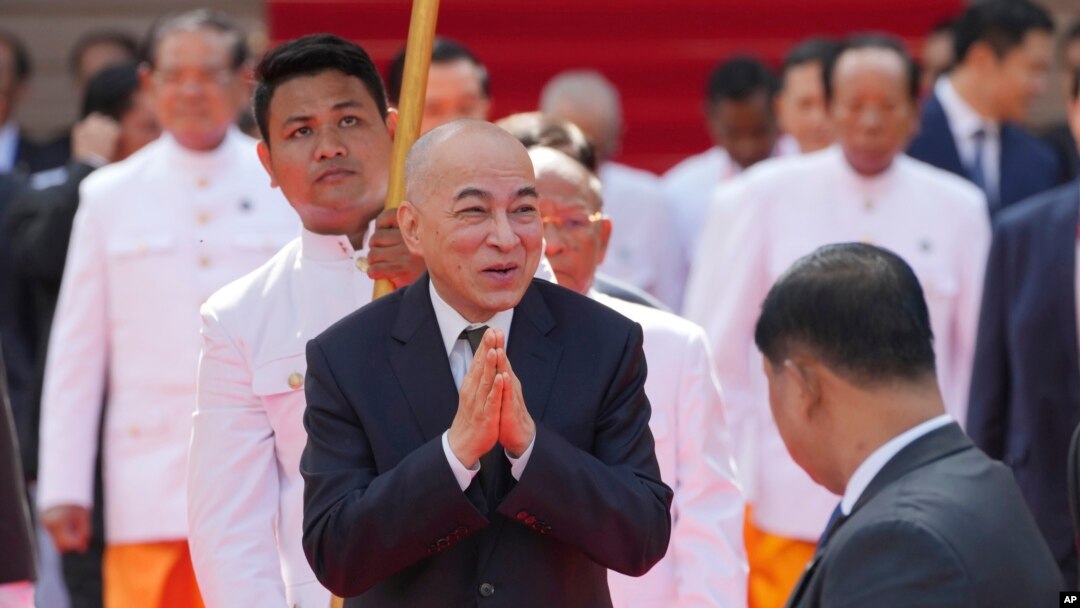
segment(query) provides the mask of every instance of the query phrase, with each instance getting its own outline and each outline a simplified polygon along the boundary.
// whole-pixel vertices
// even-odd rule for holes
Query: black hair
[[[1034,31],[1053,32],[1053,23],[1047,12],[1037,5],[1027,0],[986,0],[971,5],[953,24],[955,58],[958,64],[963,62],[972,46],[979,42],[987,43],[999,59],[1021,44],[1028,33]]]
[[[490,98],[490,83],[487,69],[479,60],[476,55],[463,45],[453,40],[441,37],[436,37],[433,42],[431,64],[450,63],[460,60],[464,60],[472,64],[477,70],[479,75],[482,95],[486,98]],[[386,81],[388,98],[391,104],[395,105],[399,104],[403,77],[406,49],[402,48],[394,57],[389,68]]]
[[[901,40],[888,34],[868,33],[854,34],[843,42],[838,51],[829,58],[823,70],[824,88],[827,101],[831,101],[833,94],[834,73],[837,65],[844,54],[849,51],[868,49],[881,49],[895,52],[903,62],[907,80],[907,90],[912,101],[918,100],[919,91],[919,71],[916,63]]]
[[[860,243],[826,245],[796,261],[776,282],[766,296],[755,330],[755,343],[772,365],[778,366],[794,352],[801,349],[818,358],[830,368],[856,381],[871,384],[896,380],[917,380],[935,372],[932,328],[922,288],[910,266],[896,254],[882,248]]]
[[[577,161],[595,175],[597,168],[597,164],[594,147],[580,129],[572,123],[554,118],[539,112],[530,112],[511,115],[496,122],[497,125],[507,131],[518,140],[528,149],[535,147],[548,147],[564,153]]]
[[[742,101],[758,93],[764,93],[769,99],[775,94],[778,88],[777,80],[769,69],[760,61],[751,57],[739,56],[718,64],[711,73],[706,85],[706,99],[707,107],[711,107],[724,100]]]
[[[253,111],[262,139],[269,145],[268,130],[268,118],[270,102],[277,87],[295,77],[312,75],[328,70],[334,70],[359,79],[363,84],[375,103],[380,116],[385,120],[388,112],[385,92],[381,78],[371,58],[363,48],[341,37],[330,34],[312,34],[283,44],[270,51],[260,62],[255,70],[256,84],[253,97]]]
[[[250,58],[245,32],[238,22],[224,12],[208,9],[198,9],[196,10],[164,16],[153,24],[147,33],[140,56],[153,69],[157,51],[162,39],[175,32],[204,29],[223,34],[231,38],[230,42],[231,68],[237,69]]]
[[[109,44],[120,48],[127,52],[131,60],[138,58],[138,43],[135,37],[126,32],[108,29],[92,30],[83,34],[71,49],[68,59],[68,65],[70,72],[74,75],[78,73],[83,55],[89,48],[101,44]]]
[[[1071,94],[1074,101],[1080,102],[1080,68],[1079,68],[1072,72],[1072,87]]]
[[[84,118],[92,113],[101,113],[119,122],[125,113],[132,107],[135,93],[139,90],[138,68],[135,62],[122,63],[106,67],[88,81],[86,87],[80,117]]]
[[[0,45],[6,46],[11,50],[13,57],[15,79],[16,83],[22,83],[27,81],[32,74],[32,64],[29,52],[23,41],[14,33],[5,29],[0,29]]]
[[[839,41],[820,37],[811,37],[794,46],[784,57],[780,73],[781,84],[788,71],[793,68],[812,62],[817,62],[824,68],[841,47]]]

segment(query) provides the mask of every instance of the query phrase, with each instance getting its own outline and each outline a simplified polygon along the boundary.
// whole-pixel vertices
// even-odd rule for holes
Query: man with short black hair
[[[422,134],[438,126],[457,119],[466,118],[488,120],[491,105],[489,76],[486,68],[473,52],[458,42],[447,38],[436,37],[433,43],[421,127]],[[387,75],[387,94],[391,106],[397,107],[401,91],[406,49],[402,48],[392,61]]]
[[[904,260],[887,250],[864,244],[847,243],[822,247],[800,259],[781,275],[764,300],[755,331],[755,342],[762,354],[772,416],[790,455],[819,485],[842,497],[821,536],[813,559],[787,603],[797,608],[848,606],[933,607],[973,606],[1003,608],[1052,604],[1062,589],[1062,580],[1009,471],[976,448],[946,411],[937,380],[931,318],[916,274]]]
[[[778,129],[774,108],[774,96],[777,90],[777,82],[770,70],[757,59],[749,57],[735,57],[719,64],[707,80],[704,112],[708,130],[714,146],[704,152],[687,158],[665,173],[662,181],[667,201],[671,209],[680,253],[680,267],[667,270],[678,273],[680,287],[684,285],[696,252],[700,234],[717,186],[742,172],[746,168],[777,154]]]
[[[1056,186],[1064,178],[1059,159],[1046,144],[1029,134],[1016,124],[1025,120],[1030,106],[1045,89],[1051,62],[1053,23],[1045,10],[1028,0],[989,0],[972,4],[953,25],[956,64],[947,76],[938,80],[923,107],[921,131],[908,148],[911,156],[966,178],[986,193],[990,215],[1015,202]]]
[[[1009,465],[1071,591],[1077,588],[1077,554],[1065,482],[1070,439],[1080,420],[1080,346],[1077,295],[1080,279],[1076,274],[1077,248],[1077,227],[1080,222],[1080,181],[1073,182],[1046,192],[1001,213],[996,222],[986,274],[968,416],[968,431],[974,442],[990,456]],[[1067,116],[1074,133],[1080,138],[1080,70],[1076,71],[1070,96]]]
[[[202,307],[203,333],[196,406],[188,467],[188,517],[192,557],[202,593],[210,606],[291,606],[325,608],[330,593],[317,582],[301,546],[303,484],[298,465],[306,437],[301,419],[304,409],[305,343],[341,318],[370,302],[374,283],[367,273],[367,253],[372,221],[383,210],[396,112],[388,109],[382,81],[370,57],[361,47],[339,37],[324,34],[303,37],[274,48],[257,66],[253,113],[263,137],[256,150],[271,183],[280,189],[303,223],[302,233],[259,269],[217,291]]]
[[[822,75],[825,66],[839,49],[840,44],[830,39],[813,37],[800,43],[790,50],[783,60],[780,76],[780,88],[775,99],[775,110],[780,130],[794,139],[800,152],[807,153],[818,151],[833,144],[832,131],[829,122]]]
[[[859,36],[851,37],[825,71],[826,96],[838,144],[821,152],[764,162],[722,188],[702,236],[702,246],[690,280],[685,311],[688,318],[702,325],[710,337],[726,399],[739,473],[751,507],[747,528],[751,607],[780,606],[813,553],[814,543],[834,501],[790,459],[767,411],[763,379],[746,354],[752,350],[753,324],[769,286],[792,261],[823,244],[858,240],[890,246],[911,262],[926,287],[937,340],[937,359],[949,411],[962,421],[966,406],[982,272],[989,239],[989,223],[980,191],[964,180],[903,155],[902,151],[917,125],[917,70],[902,44],[891,37]]]
[[[198,361],[199,306],[218,288],[259,266],[295,234],[298,224],[283,200],[266,182],[251,139],[237,131],[233,122],[246,86],[243,77],[247,53],[243,30],[224,14],[202,10],[168,16],[151,34],[150,54],[139,74],[165,134],[123,161],[100,168],[83,181],[49,345],[42,402],[38,508],[60,551],[82,551],[88,542],[94,463],[103,398],[107,399],[100,443],[103,456],[106,545],[103,568],[105,607],[201,606],[190,558],[184,484]]]

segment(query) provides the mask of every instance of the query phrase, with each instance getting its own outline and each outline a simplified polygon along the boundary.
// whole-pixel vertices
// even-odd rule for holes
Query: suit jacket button
[[[529,513],[526,511],[521,511],[516,514],[516,519],[520,521],[524,521],[529,517]]]
[[[495,590],[494,586],[491,584],[486,582],[481,584],[479,588],[479,592],[481,596],[486,598],[490,597],[494,594]]]

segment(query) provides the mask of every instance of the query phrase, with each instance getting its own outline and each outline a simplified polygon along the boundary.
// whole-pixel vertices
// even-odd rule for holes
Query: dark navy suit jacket
[[[974,365],[967,430],[979,448],[1012,468],[1016,480],[1071,589],[1077,588],[1077,555],[1067,499],[1066,468],[1070,437],[1080,420],[1080,357],[1078,351],[1076,292],[1076,251],[1080,180],[1042,194],[1002,212],[997,220],[987,269]]]
[[[419,281],[353,313],[308,343],[305,424],[309,439],[300,464],[305,483],[303,545],[319,581],[354,606],[610,607],[607,568],[634,575],[642,574],[664,555],[669,541],[671,490],[661,482],[649,425],[650,407],[643,388],[646,375],[640,326],[589,299],[542,280],[534,280],[513,313],[507,354],[537,428],[533,451],[519,481],[513,480],[508,460],[499,453],[496,490],[482,490],[479,474],[462,493],[444,454],[440,438],[454,418],[459,400],[424,275]]]
[[[1064,176],[1059,157],[1051,147],[1015,125],[1005,124],[1001,128],[1000,182],[999,199],[995,207],[989,210],[994,216],[999,210],[1060,184]],[[932,95],[924,102],[920,134],[911,142],[908,152],[910,156],[970,180],[970,178],[962,162],[944,110],[936,95]]]

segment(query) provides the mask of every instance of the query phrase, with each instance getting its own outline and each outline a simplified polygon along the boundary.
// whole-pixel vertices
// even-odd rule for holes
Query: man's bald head
[[[621,102],[619,94],[614,85],[598,72],[581,70],[564,72],[556,76],[545,85],[540,98],[540,111],[547,115],[574,123],[585,132],[596,148],[598,160],[606,160],[614,156],[617,150],[622,128]]]
[[[547,183],[549,177],[567,185],[557,197],[581,202],[591,212],[602,211],[602,193],[600,179],[577,160],[557,149],[542,146],[528,149],[538,183]],[[549,194],[541,189],[541,198],[548,198]]]
[[[480,152],[496,155],[506,153],[528,162],[528,155],[523,145],[503,129],[484,120],[463,119],[444,124],[426,133],[415,142],[407,155],[405,165],[406,199],[415,204],[422,204],[433,186],[463,160],[466,156],[471,157]]]

